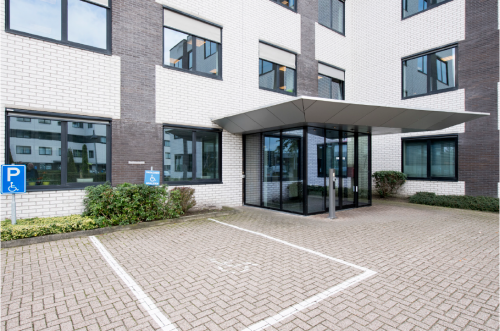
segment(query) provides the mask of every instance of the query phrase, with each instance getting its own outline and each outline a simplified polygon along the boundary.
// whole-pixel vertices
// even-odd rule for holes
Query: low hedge
[[[435,193],[425,192],[419,192],[409,198],[410,203],[422,204],[427,205],[446,207],[482,211],[495,212],[499,212],[499,198],[480,196],[466,196],[444,195],[436,195]]]
[[[6,241],[11,240],[55,234],[94,229],[100,226],[91,218],[78,215],[72,215],[70,216],[57,217],[37,218],[25,219],[17,220],[17,225],[12,225],[10,220],[1,221],[0,236],[2,241]]]

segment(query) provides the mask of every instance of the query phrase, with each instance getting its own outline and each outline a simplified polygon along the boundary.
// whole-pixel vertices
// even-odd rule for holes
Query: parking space
[[[494,214],[387,202],[376,202],[375,206],[338,212],[338,220],[327,220],[324,216],[304,217],[253,208],[241,208],[241,213],[214,220],[207,219],[140,230],[118,232],[93,238],[74,239],[2,250],[2,330],[310,330],[441,330],[498,330],[498,215]]]

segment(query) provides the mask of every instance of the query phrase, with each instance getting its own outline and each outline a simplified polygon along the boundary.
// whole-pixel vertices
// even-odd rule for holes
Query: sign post
[[[16,206],[15,195],[18,194],[26,193],[26,165],[1,165],[1,194],[12,194],[11,215],[11,222],[14,226],[16,223]]]
[[[333,168],[329,169],[329,217],[330,219],[334,219],[336,218],[335,211],[336,207],[335,196],[335,171]]]

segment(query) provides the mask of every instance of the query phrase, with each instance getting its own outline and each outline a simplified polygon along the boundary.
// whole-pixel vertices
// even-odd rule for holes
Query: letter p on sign
[[[7,171],[8,172],[7,175],[7,181],[11,181],[11,177],[14,177],[19,175],[20,174],[20,170],[16,168],[8,168]]]

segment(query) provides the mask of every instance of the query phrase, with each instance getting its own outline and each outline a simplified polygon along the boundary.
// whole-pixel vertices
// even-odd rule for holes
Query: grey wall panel
[[[305,117],[303,112],[290,102],[287,103],[266,108],[271,112],[277,117],[285,124],[300,123],[305,122]]]
[[[426,116],[412,124],[408,126],[408,128],[413,129],[418,129],[425,130],[436,124],[453,115],[453,113],[445,112],[439,112],[429,111]]]
[[[380,107],[368,114],[355,123],[357,125],[380,126],[395,117],[404,112],[404,111],[399,108]]]
[[[264,128],[263,127],[257,123],[248,116],[245,114],[240,114],[231,117],[231,121],[235,124],[240,127],[245,131],[249,131],[256,130]]]
[[[427,115],[425,111],[421,110],[408,110],[403,109],[403,112],[399,115],[398,115],[386,122],[381,125],[385,127],[400,128],[407,128],[414,123],[418,121]]]
[[[313,122],[324,123],[336,115],[341,111],[346,108],[350,104],[345,104],[339,103],[333,104],[329,102],[318,101],[311,105],[305,112],[305,117],[307,122]]]
[[[373,111],[379,107],[375,106],[357,105],[352,104],[345,108],[332,118],[327,121],[328,123],[339,124],[353,124],[369,113]]]
[[[266,108],[262,108],[264,109],[255,110],[247,113],[248,116],[253,120],[260,125],[265,128],[276,127],[280,126],[284,124],[284,122],[283,122]]]

